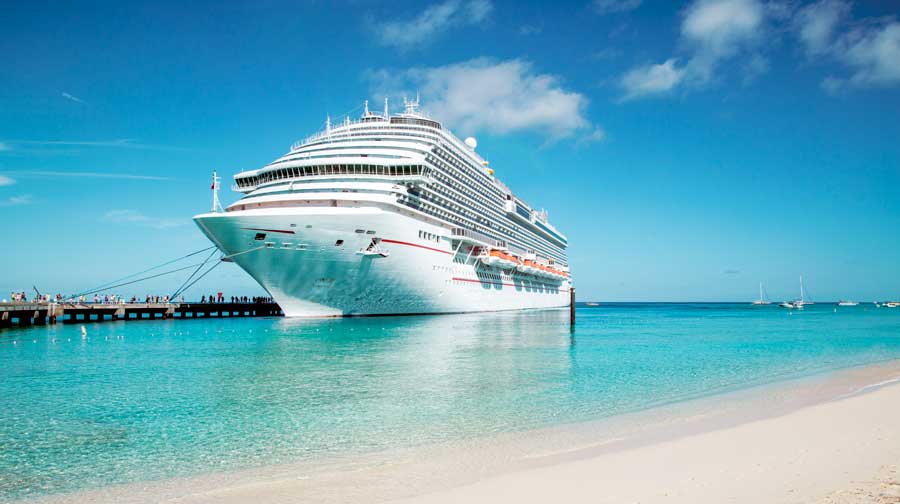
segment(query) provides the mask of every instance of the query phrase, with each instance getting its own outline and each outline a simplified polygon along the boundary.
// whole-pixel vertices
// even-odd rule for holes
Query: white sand
[[[473,502],[708,503],[825,503],[829,504],[900,503],[896,464],[900,464],[900,372],[900,360],[662,407],[611,419],[430,446],[309,463],[298,463],[112,487],[38,499],[46,503],[101,502],[229,503],[340,502],[465,503]]]
[[[900,462],[900,385],[894,384],[864,394],[801,409],[786,415],[591,458],[489,478],[467,486],[413,498],[401,502],[429,503],[492,502],[540,503],[554,502],[627,503],[726,503],[869,502],[900,502],[900,487],[897,483],[897,466]]]

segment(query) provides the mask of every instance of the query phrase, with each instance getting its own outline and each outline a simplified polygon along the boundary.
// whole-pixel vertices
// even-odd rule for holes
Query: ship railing
[[[298,149],[304,145],[323,139],[327,139],[336,134],[345,132],[351,126],[361,124],[366,124],[379,123],[390,124],[389,119],[383,118],[379,120],[374,118],[379,118],[382,116],[372,116],[355,120],[345,121],[338,123],[331,127],[319,131],[307,137],[292,144],[291,149],[293,151]]]
[[[506,242],[502,240],[498,240],[490,236],[470,229],[462,228],[453,228],[451,231],[451,237],[452,239],[476,245],[500,249],[507,249]]]

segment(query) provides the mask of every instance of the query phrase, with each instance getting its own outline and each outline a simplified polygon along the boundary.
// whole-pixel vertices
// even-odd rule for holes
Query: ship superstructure
[[[418,100],[405,102],[404,113],[389,115],[387,105],[381,115],[366,108],[358,121],[326,122],[325,130],[294,144],[288,153],[261,168],[237,173],[233,189],[245,195],[222,211],[195,216],[196,223],[221,250],[259,282],[276,299],[288,317],[463,312],[568,306],[571,281],[566,258],[567,238],[550,223],[546,211],[531,208],[498,179],[477,151],[474,139],[462,141],[436,121],[418,111]]]

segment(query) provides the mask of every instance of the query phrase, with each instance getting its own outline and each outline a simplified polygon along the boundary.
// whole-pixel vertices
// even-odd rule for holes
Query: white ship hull
[[[266,289],[289,317],[310,317],[452,313],[567,307],[570,301],[569,279],[551,279],[485,265],[448,237],[446,229],[399,213],[377,207],[348,207],[302,206],[279,208],[265,208],[198,215],[195,220],[204,233],[228,256]],[[376,254],[364,255],[359,253],[371,243],[373,238],[380,238],[379,248],[387,253],[385,257]],[[421,231],[427,232],[431,239],[423,239]]]

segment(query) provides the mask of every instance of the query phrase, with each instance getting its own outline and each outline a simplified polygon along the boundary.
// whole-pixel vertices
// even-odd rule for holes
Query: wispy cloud
[[[193,151],[194,149],[170,146],[149,144],[141,143],[133,139],[124,139],[94,140],[36,140],[6,139],[0,142],[0,146],[5,146],[7,150],[12,150],[12,146],[33,146],[47,148],[72,147],[105,148],[117,148],[170,151]]]
[[[633,10],[637,8],[642,4],[642,0],[593,0],[593,7],[595,11],[601,14],[616,13],[625,12]]]
[[[2,175],[0,175],[0,186],[5,186],[15,184],[15,180],[9,177]]]
[[[633,68],[622,76],[620,83],[625,93],[621,99],[624,101],[651,95],[659,95],[669,92],[683,80],[684,70],[676,67],[677,60],[672,58],[661,64],[649,64]]]
[[[900,84],[900,22],[893,18],[867,19],[852,20],[851,15],[851,3],[839,0],[820,0],[801,9],[794,18],[794,28],[810,59],[829,58],[842,64],[850,70],[850,76],[828,76],[822,82],[822,87],[829,92],[835,92],[851,87],[882,87]]]
[[[849,15],[851,8],[850,3],[840,0],[823,0],[806,6],[799,11],[795,17],[793,23],[798,36],[810,57],[821,55],[828,52],[832,49],[834,34],[840,22]]]
[[[68,93],[69,92],[62,92],[61,95],[64,98],[69,100],[80,104],[84,104],[85,102],[81,99]]]
[[[29,194],[13,196],[3,200],[0,200],[0,205],[5,207],[10,206],[16,206],[27,205],[33,203],[33,197]]]
[[[433,4],[411,19],[381,23],[377,24],[376,33],[379,41],[382,45],[408,49],[418,46],[424,46],[452,27],[477,25],[487,20],[493,9],[493,4],[488,0],[448,0],[442,3]]]
[[[597,126],[591,132],[581,137],[577,140],[576,145],[580,147],[595,143],[601,143],[605,141],[607,137],[606,131],[601,127]]]
[[[169,177],[149,175],[134,174],[115,172],[96,172],[74,171],[54,171],[32,170],[24,170],[22,171],[10,171],[5,173],[19,177],[32,177],[51,178],[65,177],[80,178],[98,178],[113,179],[136,180],[158,181],[173,180]]]
[[[368,73],[376,94],[387,95],[402,94],[404,90],[419,89],[426,102],[423,108],[437,118],[467,135],[483,131],[500,134],[528,130],[544,134],[550,141],[571,136],[592,126],[584,114],[588,101],[583,94],[565,89],[557,76],[536,72],[531,63],[521,60],[496,61],[488,58],[480,58],[464,62],[437,67],[414,68],[399,72],[383,70]]]
[[[725,275],[738,275],[742,272],[741,271],[737,269],[726,269],[721,272]]]
[[[540,34],[543,30],[543,24],[537,24],[533,25],[521,25],[518,31],[520,35],[527,36]]]
[[[157,218],[148,216],[136,210],[130,209],[109,210],[104,216],[103,220],[115,223],[123,223],[134,224],[159,229],[168,229],[183,226],[189,223],[187,219]]]
[[[756,50],[763,41],[768,28],[767,19],[783,15],[782,11],[758,0],[695,0],[684,12],[681,28],[681,44],[688,50],[688,56],[683,65],[678,65],[679,59],[672,57],[662,63],[641,65],[625,73],[619,81],[623,91],[622,101],[651,96],[663,95],[678,87],[689,85],[700,86],[715,79],[720,65],[725,61],[740,56],[746,59],[742,68],[756,75],[768,68],[757,55]]]

